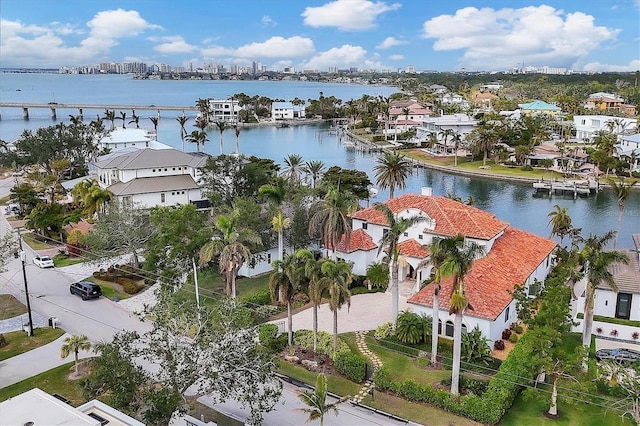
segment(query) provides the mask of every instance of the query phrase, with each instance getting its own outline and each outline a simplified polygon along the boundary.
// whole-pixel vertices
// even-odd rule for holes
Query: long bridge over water
[[[163,111],[199,111],[194,105],[186,106],[154,105],[112,104],[102,104],[60,103],[51,102],[47,103],[11,102],[0,102],[0,108],[21,108],[23,113],[23,119],[29,120],[29,109],[34,108],[49,109],[51,112],[51,118],[56,120],[56,114],[58,109],[74,109],[78,111],[78,117],[82,119],[84,115],[84,110],[109,110],[120,111],[125,110],[134,111],[138,110],[157,111],[158,115]]]

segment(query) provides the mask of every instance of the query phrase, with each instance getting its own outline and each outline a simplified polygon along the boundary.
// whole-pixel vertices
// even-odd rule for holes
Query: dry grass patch
[[[6,294],[0,294],[0,320],[12,318],[23,314],[27,312],[26,307],[12,295]]]

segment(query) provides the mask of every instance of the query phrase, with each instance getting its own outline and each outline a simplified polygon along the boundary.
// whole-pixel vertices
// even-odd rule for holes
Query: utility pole
[[[20,250],[19,254],[21,259],[23,276],[25,291],[26,301],[28,313],[29,327],[29,333],[28,335],[32,337],[34,334],[33,327],[32,314],[28,289],[28,285],[26,271],[26,252],[23,250],[21,234],[18,228],[18,235]]]

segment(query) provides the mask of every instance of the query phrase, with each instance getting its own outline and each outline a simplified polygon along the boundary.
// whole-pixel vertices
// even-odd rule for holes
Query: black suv
[[[99,298],[102,294],[100,286],[91,282],[85,281],[80,281],[70,285],[70,293],[80,296],[84,300],[95,298]]]

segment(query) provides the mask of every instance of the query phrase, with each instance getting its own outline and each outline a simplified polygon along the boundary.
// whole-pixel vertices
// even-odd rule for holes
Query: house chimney
[[[432,187],[422,187],[421,190],[421,195],[426,196],[432,196],[433,194],[433,192]]]

